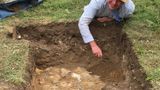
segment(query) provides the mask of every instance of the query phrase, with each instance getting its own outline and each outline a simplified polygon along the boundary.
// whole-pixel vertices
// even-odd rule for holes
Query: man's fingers
[[[98,57],[98,52],[94,52],[93,54],[97,57]]]
[[[98,53],[95,53],[95,56],[98,57]]]
[[[102,57],[102,51],[100,51],[99,56],[100,57]]]
[[[99,52],[98,57],[102,57],[102,53],[100,53]]]
[[[98,57],[102,57],[102,52],[98,52],[94,53],[95,56]]]
[[[102,57],[102,51],[101,50],[97,45],[93,46],[91,44],[92,52],[96,57]]]

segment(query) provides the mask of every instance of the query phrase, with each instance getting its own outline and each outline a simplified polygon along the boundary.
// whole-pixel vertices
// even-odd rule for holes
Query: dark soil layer
[[[83,43],[76,21],[71,23],[51,23],[47,25],[36,25],[25,27],[18,27],[17,29],[18,33],[22,36],[22,38],[30,41],[30,45],[31,49],[30,57],[35,63],[37,70],[33,75],[32,86],[33,84],[33,90],[100,90],[149,90],[150,84],[145,80],[146,76],[138,62],[138,59],[132,49],[132,45],[127,36],[122,30],[123,25],[119,25],[114,23],[106,24],[99,23],[95,22],[90,25],[92,31],[91,31],[94,37],[98,44],[101,48],[103,52],[103,58],[98,58],[93,55],[89,46]],[[72,85],[68,86],[71,89],[64,85],[56,85],[57,89],[49,88],[51,86],[55,86],[55,83],[49,84],[47,85],[48,89],[44,88],[49,81],[47,78],[53,76],[52,82],[56,80],[55,72],[60,73],[56,70],[64,71],[65,72],[75,74],[83,79],[88,77],[83,77],[82,73],[84,72],[92,79],[87,81],[80,80],[82,85],[79,88],[78,85],[74,85],[74,89]],[[70,79],[62,79],[65,80],[72,84],[75,82]],[[98,81],[100,85],[95,87],[98,87],[93,89],[94,85],[98,85]],[[48,74],[54,71],[54,75]],[[101,79],[96,78],[95,76],[99,76]],[[93,85],[88,84],[91,81]],[[45,86],[41,82],[45,82]],[[87,82],[87,84],[83,84],[83,82]],[[61,87],[65,86],[65,89]],[[61,83],[59,79],[59,84]]]

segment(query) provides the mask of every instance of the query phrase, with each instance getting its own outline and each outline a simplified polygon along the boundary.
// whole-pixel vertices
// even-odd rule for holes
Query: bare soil
[[[14,85],[9,83],[2,80],[0,80],[0,90],[17,90],[19,88]]]
[[[122,24],[110,23],[106,24],[102,23],[94,22],[90,25],[91,31],[94,37],[98,44],[101,48],[103,52],[103,58],[98,58],[93,55],[89,46],[83,43],[77,24],[77,22],[71,22],[69,23],[52,23],[45,25],[32,25],[25,27],[18,27],[17,30],[18,33],[22,38],[30,41],[30,60],[35,62],[34,72],[32,72],[32,81],[31,79],[32,90],[148,90],[151,86],[147,80],[146,82],[146,75],[139,63],[137,57],[132,49],[132,44],[127,37],[126,33],[122,30],[123,26]]]

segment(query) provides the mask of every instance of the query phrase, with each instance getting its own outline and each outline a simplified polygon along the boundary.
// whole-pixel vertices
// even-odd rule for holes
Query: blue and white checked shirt
[[[94,17],[109,17],[115,19],[116,21],[120,21],[120,17],[121,18],[129,17],[132,13],[133,15],[134,9],[135,11],[135,6],[132,0],[127,0],[129,1],[125,3],[117,10],[111,11],[109,8],[108,3],[107,5],[108,1],[109,0],[91,0],[89,4],[88,5],[84,7],[84,11],[81,17],[80,16],[79,24],[78,24],[80,32],[85,43],[88,43],[94,40],[94,39],[91,33],[89,28],[89,24],[90,24]]]

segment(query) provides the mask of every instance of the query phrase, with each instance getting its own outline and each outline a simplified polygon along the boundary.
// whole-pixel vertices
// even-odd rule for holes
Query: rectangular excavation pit
[[[32,25],[25,27],[17,27],[17,32],[22,38],[30,41],[30,59],[35,62],[35,67],[34,71],[32,75],[31,85],[33,90],[148,90],[151,86],[148,81],[145,80],[146,76],[143,70],[138,61],[138,59],[132,49],[132,44],[127,37],[126,33],[122,29],[123,25],[119,25],[114,23],[110,24],[104,24],[95,22],[90,25],[92,33],[99,46],[103,52],[103,58],[98,58],[93,55],[89,46],[83,43],[77,24],[77,22],[70,22],[68,23],[50,23],[46,25]]]

